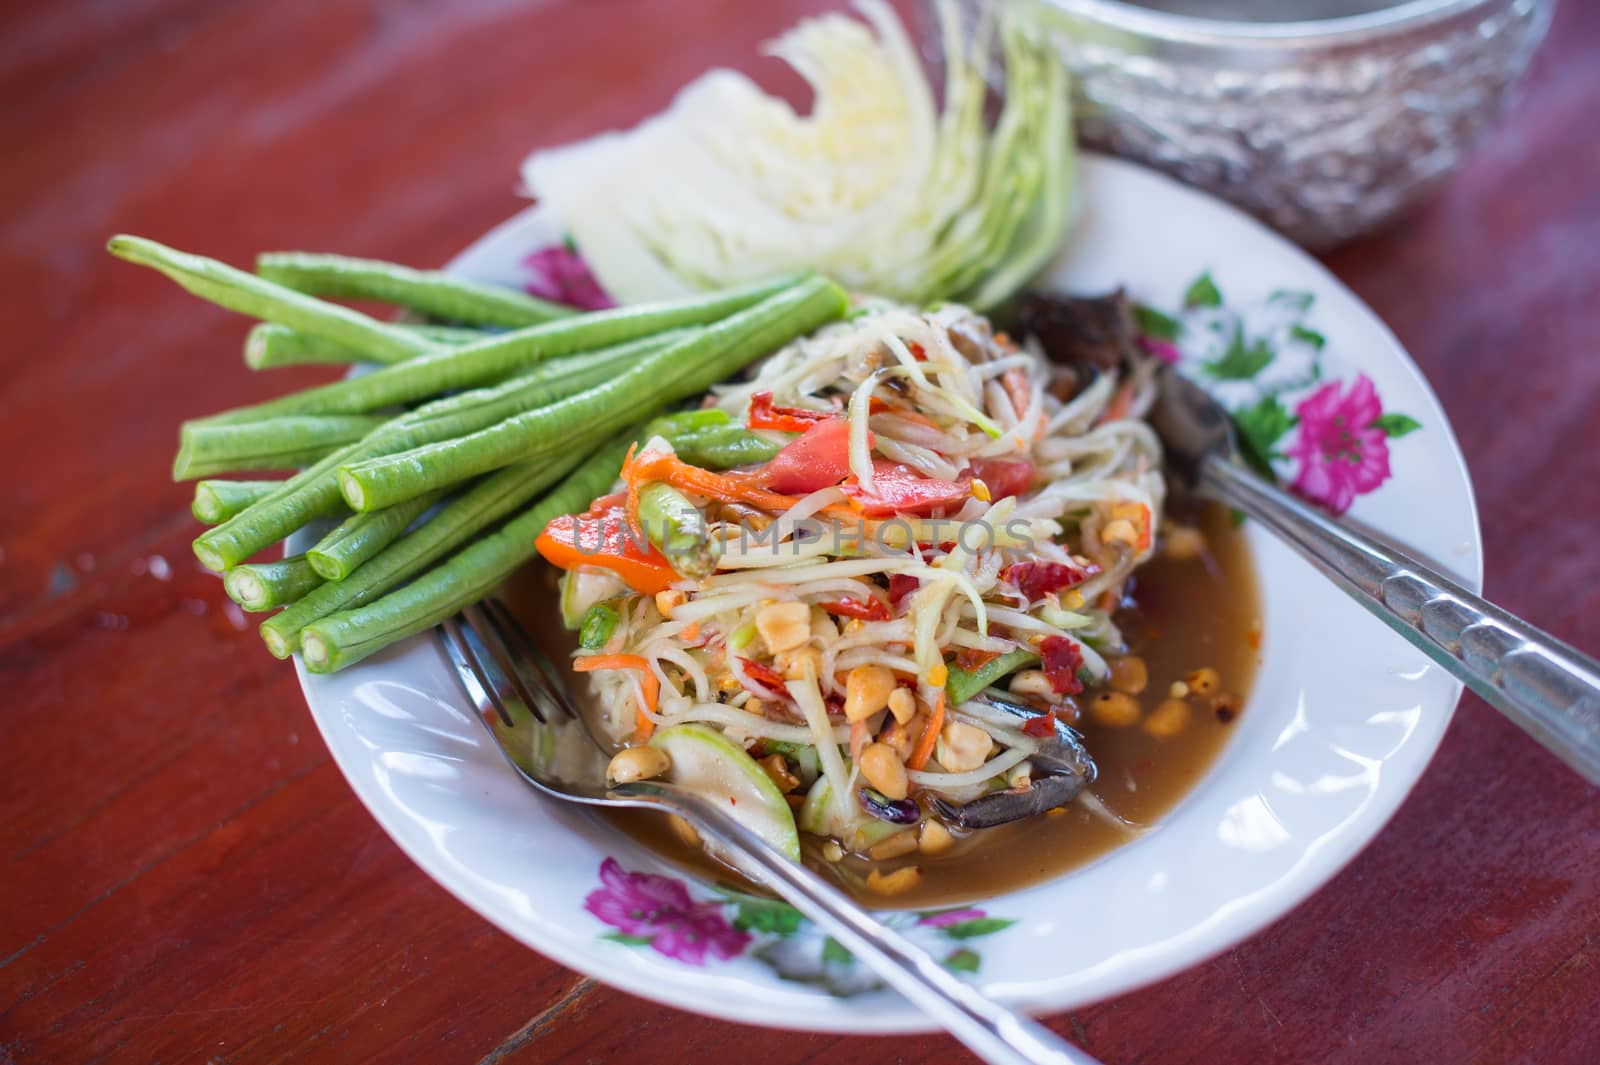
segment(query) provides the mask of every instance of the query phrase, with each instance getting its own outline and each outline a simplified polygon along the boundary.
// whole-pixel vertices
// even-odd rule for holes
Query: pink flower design
[[[584,906],[594,916],[628,936],[647,939],[656,951],[683,962],[703,966],[708,951],[723,961],[738,956],[748,944],[751,936],[730,926],[722,914],[721,902],[693,902],[682,880],[623,870],[613,857],[605,859],[598,871],[603,887],[587,895]]]
[[[1343,396],[1337,381],[1321,386],[1296,406],[1300,427],[1295,441],[1285,449],[1288,456],[1299,460],[1301,465],[1291,486],[1298,495],[1324,506],[1335,515],[1345,513],[1357,495],[1376,490],[1391,474],[1385,430],[1375,424],[1383,412],[1373,382],[1363,373]]]
[[[986,916],[984,911],[977,909],[955,909],[925,914],[919,919],[918,924],[939,928],[944,928],[974,920],[981,920]]]
[[[1178,348],[1170,342],[1147,335],[1139,335],[1137,342],[1145,352],[1169,365],[1176,365],[1180,362],[1182,357]]]
[[[582,258],[565,243],[533,251],[522,262],[533,276],[524,286],[527,292],[537,297],[588,310],[604,309],[614,306],[614,302],[601,287]]]

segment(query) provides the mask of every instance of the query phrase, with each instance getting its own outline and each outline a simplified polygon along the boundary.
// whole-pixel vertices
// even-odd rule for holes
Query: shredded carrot
[[[1001,376],[1002,385],[1019,419],[1026,412],[1031,396],[1031,387],[1025,374],[1019,369],[1014,367],[1005,371]]]
[[[692,644],[697,641],[700,635],[700,627],[698,622],[692,622],[681,631],[681,637],[685,643]]]
[[[851,756],[853,762],[859,762],[861,750],[866,746],[868,739],[868,733],[865,721],[855,721],[850,724],[850,735],[849,748]]]
[[[644,705],[636,710],[636,722],[637,738],[647,740],[654,731],[654,723],[645,710],[653,712],[657,709],[659,697],[659,681],[651,669],[647,660],[641,656],[624,654],[602,654],[581,657],[573,661],[573,669],[579,673],[600,670],[630,669],[639,671]]]
[[[1098,601],[1098,609],[1105,613],[1109,614],[1113,612],[1118,602],[1118,597],[1114,589],[1108,589],[1102,593]]]
[[[945,714],[945,692],[941,689],[938,694],[931,714],[915,749],[906,764],[908,769],[921,770],[932,755],[936,742],[943,725]]]
[[[1152,544],[1152,513],[1148,506],[1140,505],[1141,515],[1138,530],[1138,536],[1137,549],[1141,551],[1148,550]]]
[[[1132,383],[1128,382],[1119,387],[1117,391],[1102,412],[1097,424],[1103,424],[1125,418],[1130,410],[1133,402],[1134,390]]]
[[[676,456],[668,453],[647,453],[638,458],[631,468],[639,481],[662,481],[688,492],[729,503],[742,503],[767,512],[783,512],[799,501],[800,497],[783,494],[761,487],[754,474],[729,473],[720,474],[684,462]],[[824,508],[823,513],[852,515],[849,509],[840,503]]]

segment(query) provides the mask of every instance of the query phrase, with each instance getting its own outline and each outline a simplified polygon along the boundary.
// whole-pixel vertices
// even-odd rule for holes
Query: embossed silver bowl
[[[1503,109],[1507,95],[1549,27],[1554,0],[1027,0],[1075,75],[1080,140],[1086,144],[1154,166],[1233,202],[1310,248],[1328,247],[1385,221],[1458,167]],[[964,0],[969,15],[992,0]]]

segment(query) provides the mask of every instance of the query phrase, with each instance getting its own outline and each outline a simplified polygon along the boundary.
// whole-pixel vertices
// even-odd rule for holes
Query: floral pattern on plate
[[[1360,373],[1349,383],[1328,379],[1327,339],[1308,323],[1315,296],[1310,291],[1282,289],[1255,303],[1230,308],[1209,271],[1188,286],[1181,311],[1172,316],[1144,305],[1136,312],[1146,348],[1207,389],[1232,414],[1241,450],[1254,467],[1337,516],[1348,510],[1357,497],[1376,490],[1391,477],[1390,443],[1422,427],[1407,414],[1385,411],[1372,378]]]
[[[708,958],[728,961],[746,954],[765,965],[783,980],[810,985],[840,998],[880,989],[881,981],[846,949],[786,902],[723,889],[713,897],[697,900],[684,879],[625,869],[613,858],[607,857],[598,869],[601,886],[585,898],[584,909],[614,930],[601,934],[600,939],[630,947],[648,947],[675,960],[694,966],[706,966]],[[885,914],[882,922],[926,948],[948,968],[961,973],[977,973],[983,958],[970,942],[1002,931],[1017,923],[971,906]]]

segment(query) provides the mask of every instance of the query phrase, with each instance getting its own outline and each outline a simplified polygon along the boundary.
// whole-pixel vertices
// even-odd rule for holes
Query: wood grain
[[[132,230],[243,263],[258,249],[306,246],[434,264],[516,208],[515,166],[526,149],[636,120],[713,62],[773,74],[756,43],[822,2],[409,0],[83,0],[8,4],[0,13],[1,289],[11,341],[0,352],[0,452],[7,472],[0,538],[0,1061],[586,1061],[951,1062],[970,1059],[947,1038],[852,1039],[766,1031],[693,1018],[590,983],[512,942],[453,901],[405,859],[356,803],[318,740],[289,670],[269,657],[188,551],[187,491],[165,479],[178,419],[318,379],[316,370],[251,376],[237,358],[246,325],[102,254],[111,231]],[[1050,1022],[1108,1062],[1591,1062],[1600,1059],[1600,805],[1595,794],[1477,700],[1468,697],[1429,773],[1379,840],[1319,894],[1260,936],[1179,977]],[[1516,109],[1466,171],[1388,232],[1342,249],[1327,260],[1394,328],[1428,374],[1451,416],[1479,488],[1491,596],[1581,647],[1600,648],[1599,411],[1600,261],[1600,7],[1567,0]]]

